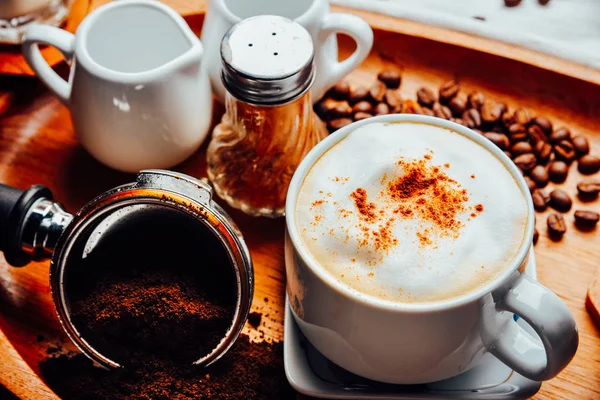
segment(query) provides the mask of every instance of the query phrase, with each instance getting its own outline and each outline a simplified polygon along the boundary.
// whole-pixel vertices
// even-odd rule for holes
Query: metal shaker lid
[[[268,15],[247,18],[233,26],[225,35],[221,43],[222,77],[225,88],[234,96],[240,100],[256,104],[279,104],[290,101],[304,93],[310,88],[314,79],[314,48],[310,34],[299,24],[283,17]]]

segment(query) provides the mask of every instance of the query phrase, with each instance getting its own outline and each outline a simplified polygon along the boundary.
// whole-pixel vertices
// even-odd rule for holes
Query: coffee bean
[[[384,98],[385,102],[393,113],[398,113],[402,111],[402,98],[399,90],[388,89],[385,93]]]
[[[350,104],[354,104],[364,100],[367,100],[369,96],[369,91],[366,87],[362,86],[358,86],[352,89],[351,89],[348,100]]]
[[[481,108],[484,103],[485,99],[484,95],[480,92],[476,91],[472,91],[468,96],[468,104],[469,108],[481,109]]]
[[[371,99],[372,99],[376,102],[382,102],[384,98],[386,90],[386,86],[383,82],[378,80],[371,87],[369,92],[370,94]]]
[[[432,109],[434,113],[434,116],[444,119],[448,119],[452,118],[452,113],[450,109],[446,106],[442,105],[439,103],[435,103]]]
[[[548,231],[552,239],[559,239],[563,236],[566,231],[566,224],[562,215],[553,213],[548,216],[547,222]]]
[[[528,171],[532,170],[536,165],[537,160],[534,154],[532,153],[525,153],[527,154],[522,154],[514,158],[514,164],[522,170],[527,172]]]
[[[430,107],[435,103],[436,99],[434,92],[430,89],[426,87],[422,87],[416,92],[417,100],[421,106]]]
[[[535,145],[534,150],[534,155],[535,153],[538,159],[538,162],[543,163],[547,163],[550,159],[552,152],[552,146],[548,143],[541,141],[540,141]]]
[[[569,166],[565,162],[561,161],[553,161],[549,167],[549,174],[551,181],[557,183],[561,183],[565,181],[568,175],[569,170]]]
[[[542,191],[538,189],[533,191],[531,197],[532,195],[532,200],[534,207],[536,211],[540,212],[544,211],[547,207],[548,204],[547,199],[545,193]]]
[[[529,189],[530,193],[532,193],[536,190],[537,186],[536,184],[530,177],[526,176],[524,178],[526,182]]]
[[[451,99],[448,103],[449,108],[455,116],[459,117],[463,114],[466,109],[467,102],[465,98],[462,96],[455,96],[455,97]]]
[[[582,229],[586,230],[594,228],[600,219],[600,214],[592,211],[576,210],[574,214],[576,226]]]
[[[328,128],[330,132],[333,132],[343,127],[352,123],[352,119],[348,118],[339,118],[337,119],[333,119],[329,121],[328,122]]]
[[[504,110],[504,106],[502,104],[493,102],[488,100],[484,102],[483,106],[481,108],[481,118],[484,124],[488,125],[488,126],[493,124],[497,122],[502,114]]]
[[[560,142],[564,140],[569,140],[571,139],[571,135],[570,131],[566,128],[562,127],[562,128],[557,129],[550,134],[548,140],[549,138],[550,143],[554,144],[558,144]]]
[[[356,112],[354,115],[354,121],[358,121],[364,119],[372,117],[373,115],[369,113],[365,112]]]
[[[350,116],[352,113],[352,106],[351,108],[347,101],[339,101],[335,107],[328,111],[327,116],[327,117],[331,119],[342,118]]]
[[[510,142],[507,136],[500,133],[488,132],[483,134],[484,138],[485,137],[493,143],[499,148],[502,150],[506,150],[510,144]]]
[[[578,171],[583,174],[594,174],[600,170],[600,157],[592,155],[586,154],[579,158],[578,163]]]
[[[551,1],[549,0],[538,0],[538,3],[543,6],[545,6]]]
[[[514,123],[514,113],[513,113],[509,111],[505,111],[502,115],[500,121],[501,119],[502,128],[506,129],[511,125]]]
[[[367,101],[361,101],[357,103],[356,103],[352,108],[353,113],[361,112],[372,113],[373,109],[373,107],[371,103]]]
[[[541,141],[542,142],[547,142],[548,140],[547,136],[542,129],[537,125],[532,125],[527,128],[528,135],[530,140],[533,145],[535,145]]]
[[[481,119],[479,111],[475,109],[471,108],[464,112],[462,115],[463,124],[468,127],[471,128],[479,128],[481,125]]]
[[[460,118],[451,118],[450,121],[451,121],[458,124],[465,126],[465,125],[462,119]]]
[[[546,186],[549,182],[549,173],[547,169],[543,166],[542,165],[538,165],[530,172],[530,176],[535,183],[536,183],[538,187],[542,188]]]
[[[321,100],[320,101],[316,103],[313,107],[313,109],[318,116],[323,120],[327,119],[326,118],[327,110],[326,100]]]
[[[346,100],[349,98],[350,90],[350,85],[345,81],[341,81],[337,83],[328,91],[327,96],[328,94],[328,96],[337,100]]]
[[[522,1],[523,0],[504,0],[504,3],[506,7],[515,7],[519,5]]]
[[[512,142],[522,141],[528,139],[528,134],[526,129],[523,125],[514,123],[516,124],[509,125],[508,132],[509,138],[510,138]]]
[[[378,75],[378,80],[384,83],[386,87],[392,89],[396,89],[400,86],[401,80],[401,76],[399,72],[391,69],[381,71]]]
[[[513,118],[514,122],[517,123],[524,125],[528,125],[531,119],[529,112],[526,109],[520,108],[514,111]]]
[[[430,116],[434,116],[434,112],[429,108],[425,107],[422,107],[420,111],[420,114]]]
[[[375,106],[374,113],[376,115],[382,115],[389,114],[390,110],[389,111],[389,106],[385,103],[380,103]]]
[[[576,152],[579,156],[588,154],[590,150],[589,143],[587,139],[585,137],[581,136],[575,136],[572,140],[572,144]]]
[[[542,116],[536,116],[531,122],[531,124],[538,126],[543,130],[546,135],[550,135],[552,132],[552,125],[551,121],[547,118]]]
[[[403,102],[402,109],[402,113],[413,114],[420,114],[421,112],[421,107],[418,103],[417,101],[410,99],[404,99]]]
[[[448,102],[458,94],[460,87],[458,83],[454,80],[450,80],[442,85],[439,90],[439,97],[441,102]]]
[[[562,141],[554,146],[554,153],[557,159],[565,162],[570,164],[576,157],[576,153],[571,143],[567,141]]]
[[[572,201],[566,192],[560,189],[554,189],[550,194],[550,200],[549,205],[553,208],[558,211],[563,212],[569,211],[572,205]]]
[[[579,196],[586,200],[588,200],[596,198],[600,192],[600,180],[587,179],[582,181],[577,184],[577,188]]]
[[[534,246],[538,241],[539,237],[539,231],[536,229],[534,229],[533,242]]]
[[[515,156],[516,156],[527,153],[532,153],[533,149],[531,145],[527,142],[516,142],[511,148],[511,153]]]

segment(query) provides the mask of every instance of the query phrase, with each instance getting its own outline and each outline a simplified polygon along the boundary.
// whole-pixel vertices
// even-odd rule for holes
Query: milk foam
[[[296,203],[295,218],[303,243],[317,263],[336,279],[359,293],[398,302],[432,302],[445,300],[469,293],[494,279],[510,265],[524,239],[528,212],[527,202],[513,177],[498,159],[483,147],[456,132],[431,125],[415,123],[372,123],[358,128],[324,154],[310,170],[303,183]],[[411,165],[420,165],[424,171],[439,171],[437,182],[442,191],[429,187],[414,196],[410,193],[403,198],[390,196],[390,183],[407,176]],[[455,205],[445,196],[443,201],[435,196],[445,190],[451,194],[447,197],[460,199]],[[428,215],[447,215],[442,224]],[[375,211],[358,211],[365,203]],[[367,196],[364,200],[357,193]]]

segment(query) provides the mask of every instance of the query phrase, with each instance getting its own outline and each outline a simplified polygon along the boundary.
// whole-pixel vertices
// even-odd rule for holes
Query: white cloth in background
[[[523,0],[519,6],[510,8],[505,6],[503,0],[329,0],[334,4],[372,11],[436,26],[477,35],[510,43],[552,55],[600,70],[600,0],[551,0],[548,5],[542,6],[535,0]],[[483,17],[486,21],[476,20],[475,16]]]

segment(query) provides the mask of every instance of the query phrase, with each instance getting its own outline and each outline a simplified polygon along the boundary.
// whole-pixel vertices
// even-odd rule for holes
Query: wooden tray
[[[402,91],[405,97],[414,98],[416,90],[423,84],[434,88],[447,79],[458,78],[464,89],[478,88],[488,96],[511,106],[524,106],[540,114],[549,116],[555,124],[569,126],[573,132],[589,137],[595,154],[600,152],[600,89],[594,82],[594,76],[575,66],[576,74],[563,70],[564,65],[547,65],[542,68],[476,50],[416,36],[398,33],[386,17],[369,16],[369,23],[386,29],[376,29],[375,47],[367,61],[348,78],[351,82],[369,85],[383,66],[397,64],[403,71]],[[79,146],[73,133],[67,110],[32,78],[0,78],[0,182],[24,188],[35,183],[48,185],[71,213],[106,189],[132,180],[133,176],[114,172],[98,164]],[[19,269],[9,267],[2,260],[0,269],[0,383],[22,398],[53,398],[51,393],[38,376],[38,362],[43,359],[48,346],[56,343],[69,344],[56,319],[48,284],[48,263],[38,263]],[[544,384],[536,399],[585,399],[600,398],[600,333],[585,310],[585,294],[600,255],[598,232],[582,233],[573,228],[571,211],[568,215],[568,232],[560,244],[550,241],[546,234],[544,215],[537,218],[541,237],[535,249],[540,281],[560,296],[568,305],[578,321],[580,332],[580,348],[572,364],[556,378]],[[237,211],[228,209],[242,230],[252,254],[255,267],[256,288],[253,309],[269,314],[264,329],[270,338],[282,339],[285,274],[283,262],[283,240],[284,222],[250,218]],[[175,169],[199,177],[205,176],[205,154],[203,149]],[[574,195],[576,182],[582,177],[575,171],[571,171],[568,182],[561,186]],[[346,38],[340,38],[341,54],[348,55],[354,45]],[[187,20],[197,32],[200,28],[202,16],[190,16]],[[581,204],[577,199],[573,208],[600,209],[600,203]],[[220,115],[222,108],[216,107],[213,123]],[[256,336],[256,331],[247,328],[246,333]],[[570,75],[584,74],[578,80]]]

